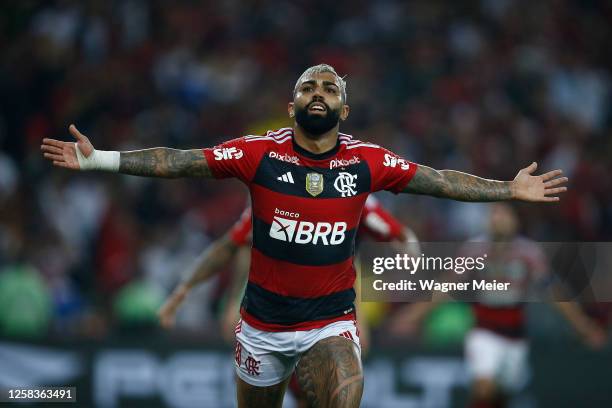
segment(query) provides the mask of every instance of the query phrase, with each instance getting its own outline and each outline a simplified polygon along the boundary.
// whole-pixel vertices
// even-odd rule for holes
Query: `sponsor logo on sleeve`
[[[218,148],[213,150],[214,157],[216,161],[225,160],[238,159],[242,158],[244,154],[242,150],[235,147],[231,147],[229,148]]]
[[[409,163],[405,160],[399,157],[388,154],[384,154],[384,160],[383,165],[387,167],[391,167],[394,168],[399,165],[402,170],[408,170],[410,167]]]

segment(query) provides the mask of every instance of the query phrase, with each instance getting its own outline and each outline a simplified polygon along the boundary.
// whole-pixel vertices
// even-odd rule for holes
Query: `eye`
[[[329,87],[325,90],[328,90],[326,91],[335,95],[337,94],[337,89],[333,87]]]
[[[302,92],[311,92],[313,88],[310,86],[306,86],[302,88]]]

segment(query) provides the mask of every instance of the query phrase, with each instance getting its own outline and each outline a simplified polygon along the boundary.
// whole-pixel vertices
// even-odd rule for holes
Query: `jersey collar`
[[[296,143],[292,130],[292,142],[294,151],[303,156],[310,159],[319,160],[324,160],[330,158],[337,154],[340,149],[340,140],[338,136],[336,144],[332,149],[322,153],[313,153],[303,148]]]

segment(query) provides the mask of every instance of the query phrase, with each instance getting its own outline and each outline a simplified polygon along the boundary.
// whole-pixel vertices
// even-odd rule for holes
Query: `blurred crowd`
[[[374,141],[408,158],[435,168],[452,168],[491,178],[511,180],[519,169],[537,160],[542,171],[561,167],[570,179],[570,187],[559,205],[517,205],[525,235],[541,241],[603,241],[612,239],[612,109],[610,89],[612,2],[577,0],[353,1],[307,1],[279,2],[268,0],[186,1],[22,0],[0,4],[0,334],[36,335],[48,332],[99,337],[126,323],[149,323],[163,297],[180,280],[195,256],[237,219],[248,198],[246,189],[235,181],[157,180],[102,174],[78,174],[51,168],[38,149],[44,136],[69,140],[67,126],[74,122],[98,149],[121,150],[159,146],[190,148],[210,146],[227,139],[290,125],[285,109],[297,77],[310,65],[327,62],[346,78],[351,115],[341,130],[363,140]],[[411,196],[394,197],[386,192],[377,196],[424,240],[462,240],[482,232],[487,218],[487,204],[468,204]],[[184,309],[180,322],[184,327],[213,327],[224,279],[203,286]]]

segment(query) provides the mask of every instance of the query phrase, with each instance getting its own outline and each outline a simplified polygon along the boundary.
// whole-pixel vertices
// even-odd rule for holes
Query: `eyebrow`
[[[333,86],[339,89],[338,85],[336,83],[329,81],[322,81],[323,85],[326,86]],[[300,89],[303,85],[308,84],[312,85],[316,84],[316,82],[315,80],[307,80],[309,81],[305,81],[300,85]]]

